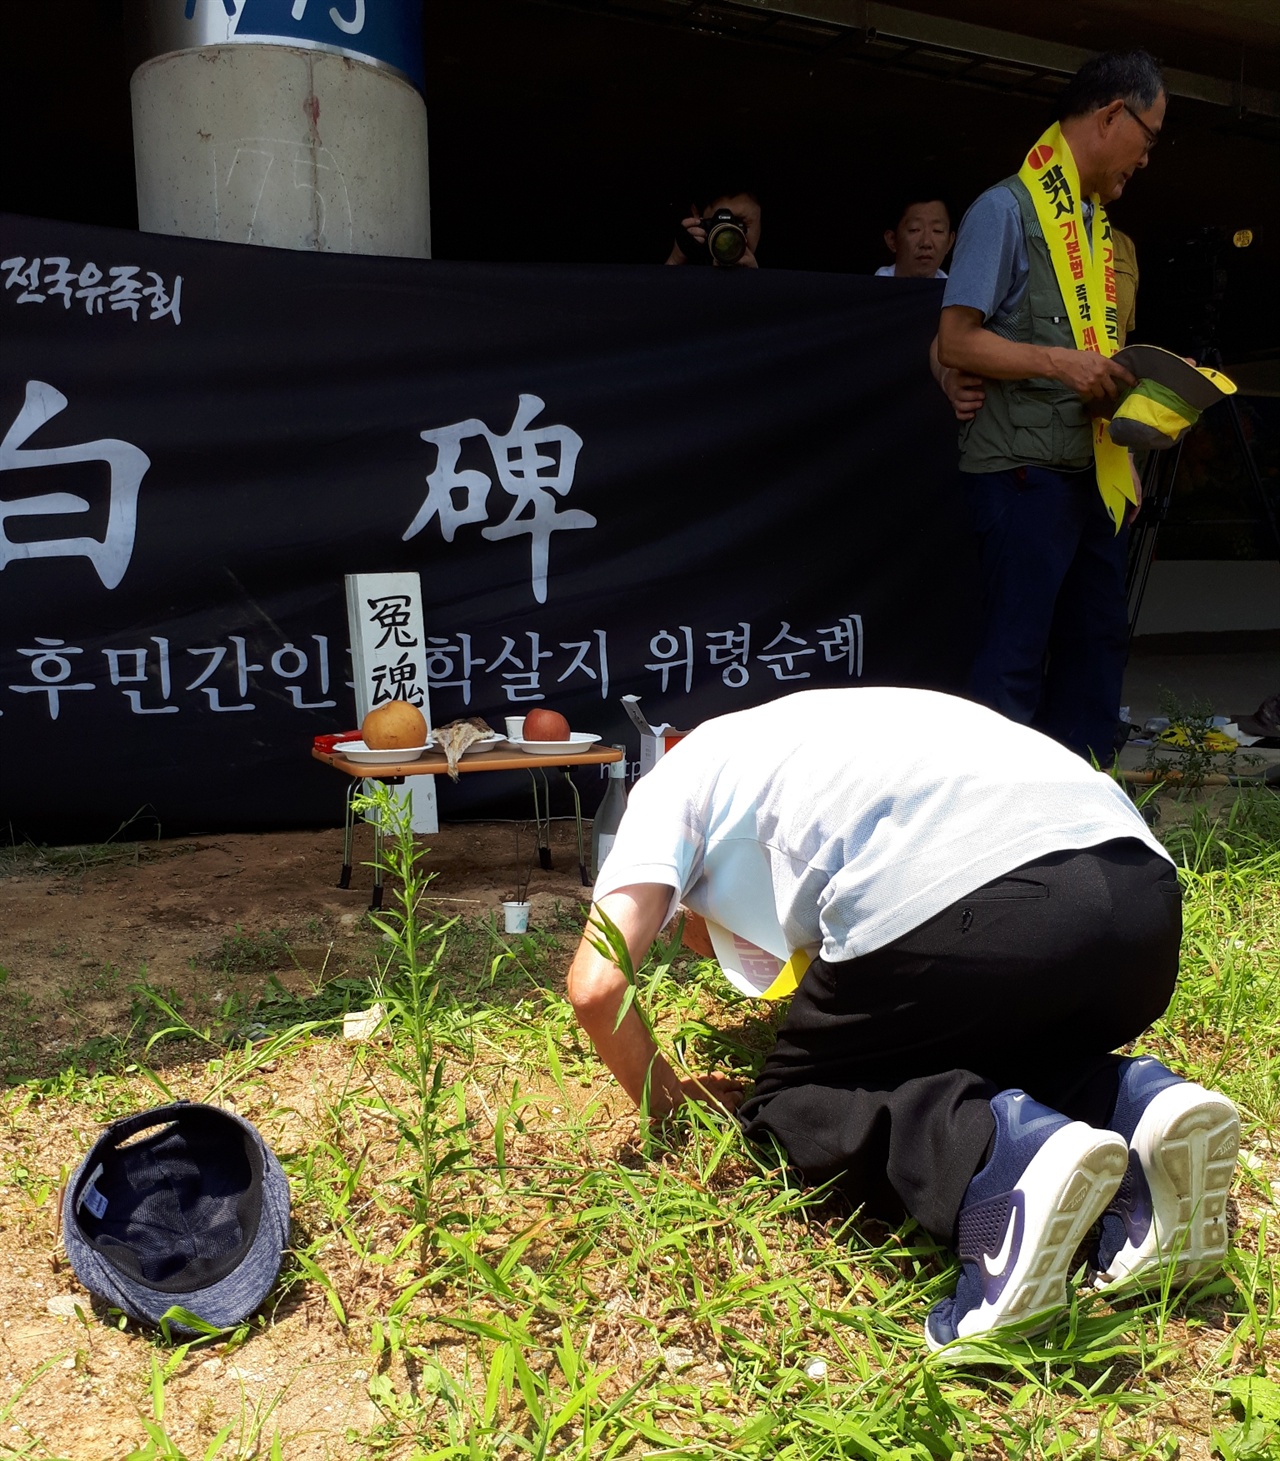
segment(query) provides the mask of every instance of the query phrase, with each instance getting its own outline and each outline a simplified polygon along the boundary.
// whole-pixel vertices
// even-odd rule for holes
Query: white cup
[[[529,902],[505,901],[503,905],[504,917],[504,932],[509,933],[522,933],[527,931],[531,906]]]
[[[511,740],[521,740],[522,736],[525,718],[524,716],[507,716],[504,721],[506,737]]]

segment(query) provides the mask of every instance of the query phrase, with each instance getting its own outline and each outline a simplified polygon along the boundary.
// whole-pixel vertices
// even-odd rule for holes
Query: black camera
[[[707,235],[705,243],[699,243],[682,224],[677,229],[676,237],[680,250],[691,264],[715,264],[723,267],[734,266],[740,262],[748,247],[745,229],[742,221],[727,208],[720,208],[700,222]]]

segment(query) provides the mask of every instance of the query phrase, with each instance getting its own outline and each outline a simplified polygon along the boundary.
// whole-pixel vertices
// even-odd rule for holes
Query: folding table
[[[457,762],[460,775],[523,770],[530,774],[533,788],[539,862],[542,869],[551,869],[549,786],[545,775],[548,769],[561,769],[573,795],[581,885],[589,887],[580,796],[570,773],[574,767],[607,765],[622,760],[626,752],[620,747],[594,747],[584,750],[542,756],[505,749],[471,751]],[[374,780],[390,785],[402,785],[407,777],[422,775],[438,776],[447,772],[447,760],[442,751],[430,750],[415,760],[374,766],[346,759],[338,745],[332,752],[313,747],[312,757],[351,777],[346,799],[343,862],[338,887],[349,888],[351,880],[354,802],[363,780]],[[374,885],[370,907],[377,910],[382,904],[381,826],[374,821]]]

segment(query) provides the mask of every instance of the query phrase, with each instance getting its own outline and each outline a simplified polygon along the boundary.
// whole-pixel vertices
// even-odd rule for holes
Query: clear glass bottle
[[[607,789],[592,822],[591,863],[591,875],[594,882],[613,844],[626,807],[625,777],[627,764],[625,759],[609,764]]]

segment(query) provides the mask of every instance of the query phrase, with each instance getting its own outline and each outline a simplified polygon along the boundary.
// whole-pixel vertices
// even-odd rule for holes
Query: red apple
[[[521,737],[526,741],[568,741],[570,737],[570,728],[566,718],[557,712],[544,708],[536,708],[526,714]]]

